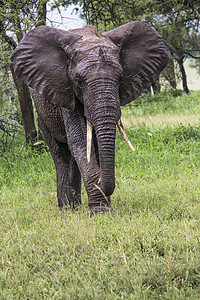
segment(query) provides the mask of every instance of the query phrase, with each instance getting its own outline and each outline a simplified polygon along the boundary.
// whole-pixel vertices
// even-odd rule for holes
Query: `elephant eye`
[[[83,85],[83,80],[81,76],[80,75],[76,75],[75,80],[76,83],[78,87],[82,87]]]
[[[78,82],[79,89],[80,87],[81,89],[84,85],[83,79],[79,79]]]
[[[122,79],[122,73],[120,73],[118,77],[118,82],[121,83]]]
[[[78,76],[77,76],[75,81],[76,83],[77,89],[82,90],[82,89],[84,85],[84,79],[82,77]]]

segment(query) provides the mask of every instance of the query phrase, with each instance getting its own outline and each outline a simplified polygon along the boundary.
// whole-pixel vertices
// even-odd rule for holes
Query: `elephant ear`
[[[123,69],[123,76],[119,88],[120,104],[124,105],[132,101],[138,97],[144,89],[149,89],[152,84],[158,79],[159,74],[164,68],[167,65],[169,58],[168,52],[164,41],[150,26],[140,21],[134,21],[121,26],[113,30],[107,32],[102,34],[107,38],[120,47],[120,58]]]
[[[65,107],[69,109],[74,109],[75,103],[72,84],[67,74],[68,57],[66,52],[69,47],[78,40],[82,36],[72,33],[66,31],[45,26],[39,26],[28,33],[20,42],[13,53],[11,58],[14,70],[19,78],[30,87],[35,90],[46,100],[56,105]]]

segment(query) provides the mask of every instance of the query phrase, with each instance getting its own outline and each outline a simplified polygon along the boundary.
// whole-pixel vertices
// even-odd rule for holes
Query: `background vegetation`
[[[16,76],[9,61],[10,55],[25,34],[31,29],[37,26],[46,24],[48,10],[52,11],[57,10],[61,15],[61,7],[65,8],[72,4],[79,4],[77,11],[80,11],[81,15],[87,23],[96,26],[100,32],[109,30],[131,21],[138,20],[144,21],[154,28],[164,39],[167,45],[171,55],[171,62],[162,74],[170,87],[177,88],[177,70],[181,79],[183,88],[186,93],[190,92],[188,85],[184,62],[189,57],[193,57],[196,61],[195,65],[199,70],[200,52],[199,17],[200,5],[199,1],[193,0],[168,0],[164,2],[159,0],[146,0],[142,1],[134,0],[104,0],[100,1],[92,0],[58,0],[54,1],[46,0],[29,1],[17,0],[0,0],[0,45],[1,65],[0,63],[1,74],[8,74],[9,69],[17,90],[25,133],[26,143],[32,143],[32,147],[36,141],[42,139],[34,117],[32,101],[27,86],[22,83]],[[160,91],[160,83],[159,80],[152,85],[155,92]]]

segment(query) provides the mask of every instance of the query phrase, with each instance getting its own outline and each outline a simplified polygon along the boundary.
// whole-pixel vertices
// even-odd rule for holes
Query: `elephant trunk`
[[[103,192],[106,196],[110,196],[114,191],[115,187],[115,168],[114,164],[115,160],[115,141],[116,129],[116,125],[114,121],[110,122],[105,118],[105,119],[101,120],[101,124],[97,123],[95,127],[95,131],[97,139],[99,156],[100,172],[100,178],[101,188]],[[103,121],[103,126],[102,124]]]
[[[109,90],[104,87],[104,91],[97,91],[92,95],[96,102],[93,110],[91,116],[91,122],[94,128],[95,133],[97,141],[99,158],[100,172],[100,187],[102,191],[106,196],[110,196],[114,192],[115,186],[115,148],[116,126],[117,122],[120,116],[120,108],[117,91],[113,88]]]
[[[96,137],[98,148],[98,158],[100,169],[100,176],[98,184],[100,183],[100,188],[105,195],[110,196],[113,192],[115,188],[115,148],[116,126],[121,114],[119,100],[118,89],[118,85],[111,78],[107,78],[105,73],[100,78],[98,74],[97,80],[91,80],[88,85],[88,99],[86,96],[86,105],[90,113],[89,116],[89,120],[93,127]],[[89,150],[88,152],[88,159],[89,157]],[[87,99],[88,101],[88,107],[87,104]],[[89,140],[89,134],[88,137]]]

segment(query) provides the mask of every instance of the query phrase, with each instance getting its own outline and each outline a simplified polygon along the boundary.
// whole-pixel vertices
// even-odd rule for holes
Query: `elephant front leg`
[[[66,210],[69,206],[69,208],[74,208],[80,205],[81,203],[81,175],[75,160],[71,155],[72,154],[68,153],[67,158],[67,159],[63,157],[63,159],[59,161],[55,161],[57,180],[57,193],[58,205],[61,211],[63,208],[63,206]]]
[[[56,168],[57,184],[57,196],[59,209],[61,210],[64,208],[75,208],[76,206],[81,204],[81,177],[79,169],[76,162],[74,158],[71,154],[68,148],[67,143],[62,143],[55,139],[44,123],[40,117],[39,120],[39,125],[44,135],[44,138],[48,146]]]
[[[79,168],[80,172],[84,182],[88,197],[88,204],[90,212],[90,215],[100,215],[105,213],[112,212],[110,197],[106,197],[100,187],[100,170],[94,147],[94,144],[92,144],[91,158],[89,163],[87,160],[87,156],[86,127],[86,122],[83,113],[80,106],[73,111],[63,109],[63,115],[65,122],[66,133],[68,142],[68,146],[70,151],[75,159]]]
[[[95,159],[95,158],[90,157],[92,158],[90,162],[85,161],[81,169],[83,169],[83,179],[84,183],[88,196],[88,205],[90,213],[90,216],[97,215],[101,215],[107,213],[112,213],[113,211],[111,204],[111,202],[110,197],[105,195],[102,190],[100,186],[100,176],[99,167]]]

